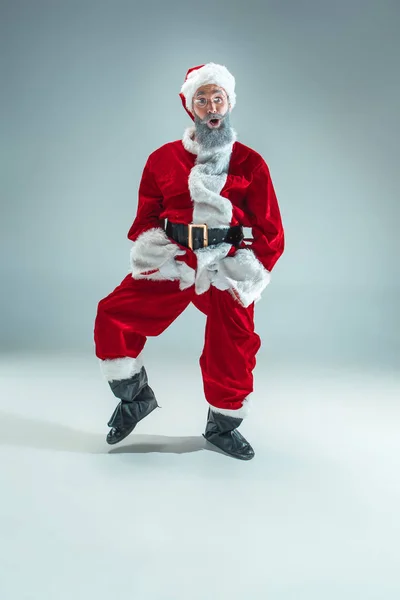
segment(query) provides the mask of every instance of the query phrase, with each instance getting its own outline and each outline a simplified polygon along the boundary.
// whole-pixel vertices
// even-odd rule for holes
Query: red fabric
[[[188,77],[191,72],[199,69],[205,66],[205,64],[204,64],[189,68],[187,72],[185,77],[185,81],[186,81]]]
[[[254,240],[250,246],[265,268],[270,271],[284,250],[284,234],[277,200],[267,164],[257,152],[239,142],[234,143],[226,183],[221,192],[222,196],[229,199],[234,207],[230,225],[241,225],[252,228]],[[128,238],[133,241],[144,231],[153,227],[162,227],[166,219],[176,222],[188,224],[192,222],[193,212],[193,202],[190,196],[188,182],[190,171],[195,163],[196,156],[185,149],[181,139],[163,146],[151,154],[145,166],[139,187],[138,208],[137,215],[128,233]]]
[[[185,97],[181,92],[179,95],[181,99],[182,103],[183,106],[185,110],[191,119],[194,121],[195,119],[194,115],[187,109],[186,105],[186,101]]]
[[[252,372],[255,365],[255,357],[260,345],[260,338],[254,331],[254,305],[244,309],[227,291],[220,291],[213,287],[207,292],[199,296],[195,294],[194,286],[181,292],[177,281],[162,281],[134,280],[129,274],[114,291],[99,302],[94,331],[96,356],[102,360],[124,357],[137,357],[143,349],[148,336],[158,336],[178,317],[192,301],[207,317],[204,348],[200,361],[206,399],[213,407],[237,410],[241,408],[243,401],[253,390],[253,377]]]
[[[179,95],[181,99],[184,108],[187,113],[193,121],[195,120],[193,114],[187,109],[185,96],[181,93]],[[203,65],[205,64],[193,67],[188,70],[185,77],[185,82],[187,79],[189,74],[193,71],[197,70],[201,68],[206,65]]]

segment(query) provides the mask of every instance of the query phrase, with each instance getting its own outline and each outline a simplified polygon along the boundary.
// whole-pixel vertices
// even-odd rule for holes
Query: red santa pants
[[[191,302],[207,316],[204,347],[200,360],[205,396],[210,405],[218,409],[240,411],[244,401],[253,390],[253,371],[256,361],[255,357],[260,345],[260,338],[254,331],[254,303],[247,308],[240,305],[232,296],[229,291],[221,291],[213,287],[203,294],[197,295],[193,286],[185,290],[179,290],[179,281],[155,281],[143,279],[137,280],[128,275],[114,291],[99,302],[94,331],[96,356],[102,360],[127,357],[136,358],[142,351],[148,336],[158,336],[178,317]]]

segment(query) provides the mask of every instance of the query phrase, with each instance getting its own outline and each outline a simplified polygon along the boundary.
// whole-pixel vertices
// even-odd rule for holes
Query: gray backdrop
[[[270,0],[239,2],[136,2],[132,0],[1,0],[2,111],[1,204],[1,350],[6,351],[93,351],[92,330],[98,300],[109,293],[128,272],[130,242],[125,238],[136,211],[138,181],[148,154],[163,143],[179,138],[190,121],[177,97],[188,67],[211,61],[223,63],[234,73],[237,83],[237,104],[231,118],[242,142],[261,152],[270,167],[286,231],[286,251],[274,269],[273,280],[257,307],[257,328],[263,339],[263,365],[275,360],[339,362],[393,367],[399,364],[399,256],[398,109],[400,105],[398,68],[400,4],[395,0]],[[153,351],[200,352],[205,319],[192,306],[161,338],[151,341]]]

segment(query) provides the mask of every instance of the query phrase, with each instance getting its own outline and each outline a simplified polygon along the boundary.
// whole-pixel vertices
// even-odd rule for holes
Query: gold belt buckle
[[[203,230],[203,247],[207,247],[208,245],[208,226],[205,224],[197,224],[191,223],[193,224],[188,224],[188,246],[192,251],[193,249],[193,228],[202,228]]]

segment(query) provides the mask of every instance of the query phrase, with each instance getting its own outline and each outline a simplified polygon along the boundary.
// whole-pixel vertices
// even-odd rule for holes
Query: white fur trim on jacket
[[[198,88],[204,85],[211,84],[215,84],[224,88],[228,96],[231,107],[232,108],[236,105],[235,83],[235,78],[224,65],[213,63],[206,63],[203,67],[194,70],[189,73],[186,80],[182,86],[181,91],[185,98],[186,108],[193,114],[192,100],[195,93]]]
[[[195,126],[190,126],[185,129],[182,140],[183,145],[186,150],[191,153],[196,155],[199,153],[200,147],[198,143],[195,139]]]
[[[179,285],[181,290],[189,287],[194,284],[195,274],[194,270],[185,263],[174,258],[185,254],[185,251],[180,249],[178,245],[171,241],[162,228],[153,228],[140,234],[133,244],[130,253],[130,262],[133,279],[168,280],[179,280]],[[150,271],[155,271],[152,273],[147,273]]]
[[[219,408],[209,405],[212,412],[219,413],[228,416],[240,419],[247,417],[251,407],[250,399],[246,398],[243,402],[242,407],[236,410],[232,409],[225,409]]]
[[[203,150],[195,139],[195,127],[191,126],[185,130],[182,142],[186,150],[197,155],[196,162],[190,172],[188,182],[190,194],[193,204],[193,223],[204,223],[213,228],[220,228],[229,227],[232,219],[232,205],[230,200],[220,195],[226,182],[232,150],[237,137],[233,129],[233,139],[230,143],[207,151]]]
[[[195,126],[186,128],[183,137],[182,142],[186,150],[197,155],[196,162],[189,175],[189,190],[193,205],[193,223],[203,223],[212,228],[224,228],[230,226],[232,218],[232,204],[229,199],[221,196],[221,192],[226,182],[233,145],[237,138],[236,132],[232,130],[232,141],[228,144],[205,151],[195,140]],[[195,287],[197,295],[207,291],[210,287],[212,278],[218,270],[218,262],[227,256],[231,247],[229,244],[223,244],[214,246],[194,251],[197,257],[197,265]]]
[[[204,169],[205,165],[194,165],[189,176],[189,190],[194,203],[193,218],[193,223],[205,223],[211,228],[220,228],[229,227],[232,217],[232,205],[229,200],[220,196],[219,192],[224,187],[227,177],[226,173],[217,175],[207,174]]]
[[[127,357],[112,359],[100,360],[100,365],[103,373],[107,380],[110,381],[128,379],[139,372],[143,366],[143,359],[141,355],[136,358]]]
[[[222,290],[233,290],[238,296],[243,306],[247,307],[254,302],[259,300],[263,291],[270,281],[271,274],[256,257],[252,250],[243,248],[236,251],[233,256],[223,258],[218,264],[218,270],[213,273],[211,281],[216,288]]]

